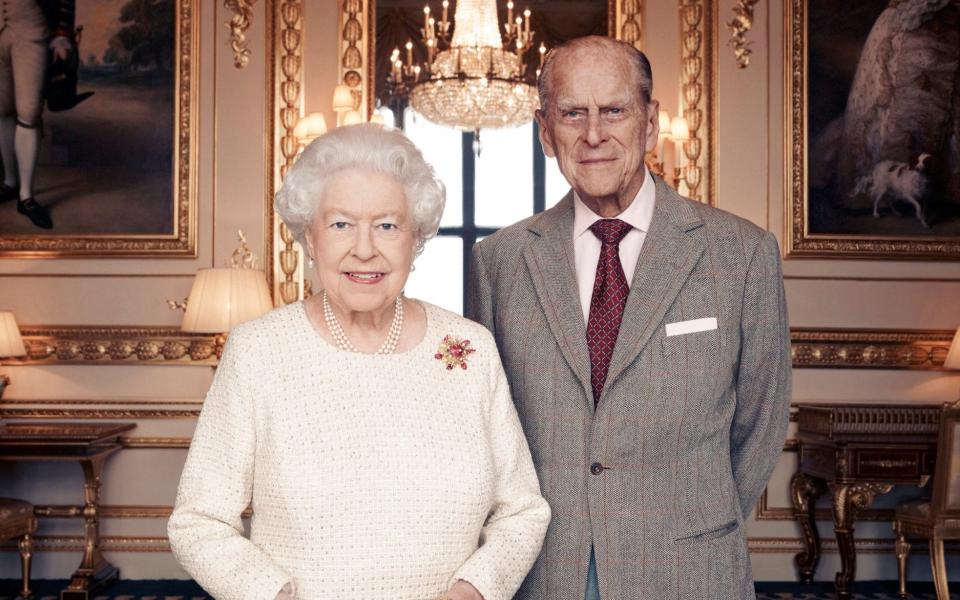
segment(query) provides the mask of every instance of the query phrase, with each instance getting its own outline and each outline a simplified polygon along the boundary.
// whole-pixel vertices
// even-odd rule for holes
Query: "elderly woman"
[[[549,508],[543,498],[492,336],[482,327],[428,303],[403,297],[403,289],[416,256],[438,229],[445,193],[419,152],[402,133],[372,124],[340,128],[312,142],[289,172],[276,199],[276,209],[308,254],[323,291],[236,328],[230,336],[191,444],[169,528],[171,547],[182,566],[218,600],[335,599],[497,600],[511,598],[538,555],[549,520]],[[243,535],[242,513],[252,506],[249,539]]]

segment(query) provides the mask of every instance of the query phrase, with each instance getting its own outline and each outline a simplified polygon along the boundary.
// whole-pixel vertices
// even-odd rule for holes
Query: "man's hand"
[[[73,44],[66,36],[57,36],[52,39],[49,45],[53,53],[56,60],[61,61],[66,61],[73,52]]]
[[[471,584],[464,580],[459,580],[452,585],[450,590],[440,597],[443,600],[484,600],[482,594]]]

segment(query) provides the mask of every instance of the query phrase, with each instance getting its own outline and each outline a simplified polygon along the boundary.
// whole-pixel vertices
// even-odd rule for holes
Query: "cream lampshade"
[[[27,354],[16,319],[11,311],[0,311],[0,358],[24,356]]]
[[[666,110],[659,110],[658,115],[659,132],[658,137],[661,140],[671,135],[671,120],[669,114]]]
[[[302,146],[306,146],[315,139],[327,132],[327,125],[323,114],[318,112],[314,112],[301,117],[294,129],[294,134]]]
[[[273,307],[264,272],[259,270],[242,268],[210,268],[198,270],[189,297],[181,328],[184,332],[209,333],[226,333],[236,325],[260,316],[273,309]]]
[[[344,115],[342,121],[342,126],[346,126],[360,124],[364,122],[364,119],[360,111],[356,110],[348,110]]]
[[[350,89],[347,85],[341,84],[335,87],[333,98],[332,108],[337,114],[338,126],[342,125],[343,118],[343,114],[354,109],[354,98]]]
[[[12,312],[8,311],[0,311],[0,358],[20,356],[25,356],[27,352],[20,333],[19,327]],[[0,397],[2,397],[4,389],[10,383],[10,379],[6,375],[0,374]]]
[[[676,116],[671,120],[670,135],[675,142],[685,142],[689,140],[689,127],[685,118],[681,116]]]

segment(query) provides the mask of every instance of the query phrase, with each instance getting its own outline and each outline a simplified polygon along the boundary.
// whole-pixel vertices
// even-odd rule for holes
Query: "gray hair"
[[[552,83],[554,64],[558,57],[573,50],[586,48],[598,50],[612,50],[620,52],[630,63],[634,69],[641,99],[645,103],[650,103],[653,92],[652,68],[649,61],[645,54],[628,43],[603,36],[586,36],[569,40],[550,50],[546,55],[537,84],[541,110],[546,110],[553,98],[552,89]]]
[[[426,241],[436,235],[445,203],[445,189],[432,168],[424,159],[419,149],[400,131],[375,124],[360,124],[335,129],[316,139],[308,145],[285,176],[282,186],[275,196],[275,209],[295,239],[305,248],[305,235],[322,200],[324,189],[334,175],[346,169],[358,167],[372,169],[395,177],[403,188],[415,229],[414,233],[417,241],[416,254],[420,254]]]

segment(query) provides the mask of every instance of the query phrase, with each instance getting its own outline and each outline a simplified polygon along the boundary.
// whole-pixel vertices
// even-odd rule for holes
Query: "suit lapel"
[[[538,236],[523,252],[536,292],[550,328],[565,359],[581,383],[589,400],[589,409],[593,409],[592,394],[590,382],[590,366],[585,329],[576,281],[573,242],[573,200],[571,192],[554,208],[544,213],[530,224],[529,230]]]
[[[681,198],[659,178],[655,178],[656,186],[656,201],[650,229],[645,239],[634,275],[604,390],[610,389],[612,383],[636,358],[644,348],[705,250],[705,242],[701,231],[696,231],[703,223],[694,207]]]

